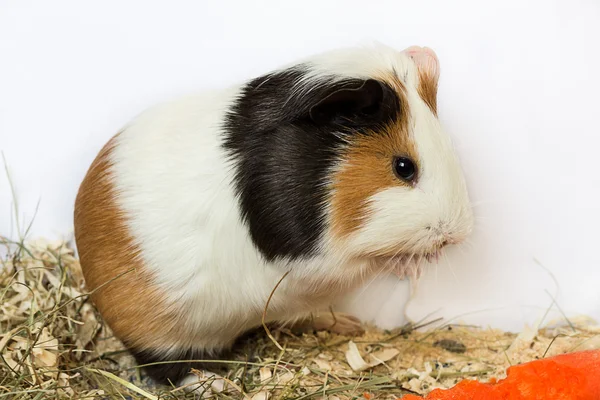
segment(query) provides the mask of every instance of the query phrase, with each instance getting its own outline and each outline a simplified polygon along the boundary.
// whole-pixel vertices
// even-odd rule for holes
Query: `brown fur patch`
[[[403,83],[395,76],[385,76],[380,78],[390,84],[396,90],[401,102],[401,109],[398,119],[380,131],[367,135],[357,135],[346,153],[340,169],[334,176],[333,180],[332,211],[332,230],[335,235],[343,237],[359,229],[367,215],[368,209],[368,199],[378,192],[390,187],[408,184],[395,176],[392,166],[393,157],[401,155],[410,157],[416,164],[418,172],[419,167],[416,146],[410,135],[409,122],[409,111]]]
[[[418,84],[417,89],[419,95],[428,106],[433,113],[433,114],[437,116],[437,102],[438,80],[437,76],[433,75],[429,71],[419,68],[419,80]]]
[[[140,257],[140,251],[127,227],[126,217],[115,201],[115,190],[112,183],[110,155],[115,143],[114,137],[104,147],[95,159],[81,185],[77,197],[75,207],[75,236],[81,264],[88,290],[92,291],[92,300],[115,334],[129,346],[144,348],[162,348],[170,343],[169,337],[176,323],[174,314],[169,312],[165,297],[153,283],[151,274],[145,269]]]

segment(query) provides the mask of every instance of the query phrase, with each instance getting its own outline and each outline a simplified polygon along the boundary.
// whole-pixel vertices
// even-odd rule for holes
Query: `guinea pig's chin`
[[[425,265],[438,260],[442,251],[441,249],[436,249],[429,253],[419,254],[399,254],[387,256],[379,256],[369,257],[369,261],[373,269],[378,272],[382,270],[396,275],[402,279],[409,278],[418,279],[422,274]]]

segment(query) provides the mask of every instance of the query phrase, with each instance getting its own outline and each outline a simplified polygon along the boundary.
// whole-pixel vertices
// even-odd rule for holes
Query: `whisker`
[[[439,263],[436,263],[435,268],[435,283],[438,284],[439,282]]]
[[[390,265],[392,261],[392,258],[385,263],[383,267],[381,267],[369,281],[361,290],[357,296],[354,299],[352,303],[353,304],[361,297],[374,281],[378,279],[385,272],[391,272],[391,269],[392,271],[394,266],[392,263],[390,270],[388,271],[386,270],[389,263]],[[398,255],[399,254],[401,250],[397,251],[394,256]]]
[[[501,200],[497,200],[495,199],[493,200],[485,200],[471,201],[471,206],[472,208],[481,206],[482,205],[498,203],[501,203]]]
[[[456,274],[446,253],[444,253],[444,258],[448,267],[452,274],[456,283],[460,283]]]

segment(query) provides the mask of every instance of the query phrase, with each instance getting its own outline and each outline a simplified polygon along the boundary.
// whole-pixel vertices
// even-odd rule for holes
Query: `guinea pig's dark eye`
[[[413,161],[406,157],[396,157],[393,161],[393,168],[395,173],[397,177],[401,179],[409,182],[415,179],[416,175],[416,167]]]

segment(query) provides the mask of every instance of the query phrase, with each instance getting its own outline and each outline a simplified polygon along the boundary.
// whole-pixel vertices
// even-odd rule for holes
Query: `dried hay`
[[[228,388],[223,392],[215,394],[215,398],[274,399],[395,399],[409,392],[423,394],[435,388],[452,386],[461,379],[472,377],[483,380],[502,376],[507,366],[569,351],[600,347],[600,331],[583,319],[540,329],[527,329],[519,335],[467,326],[449,325],[427,331],[407,327],[391,331],[381,331],[370,327],[362,337],[350,338],[324,332],[298,335],[286,330],[273,332],[274,339],[282,346],[283,352],[265,334],[258,334],[246,343],[246,348],[253,357],[247,360],[241,355],[229,363]],[[132,358],[111,333],[88,300],[79,264],[72,249],[65,243],[41,241],[14,243],[0,237],[6,248],[0,267],[0,399],[85,398],[122,399],[170,399],[192,397],[181,388],[155,386],[136,366]]]

